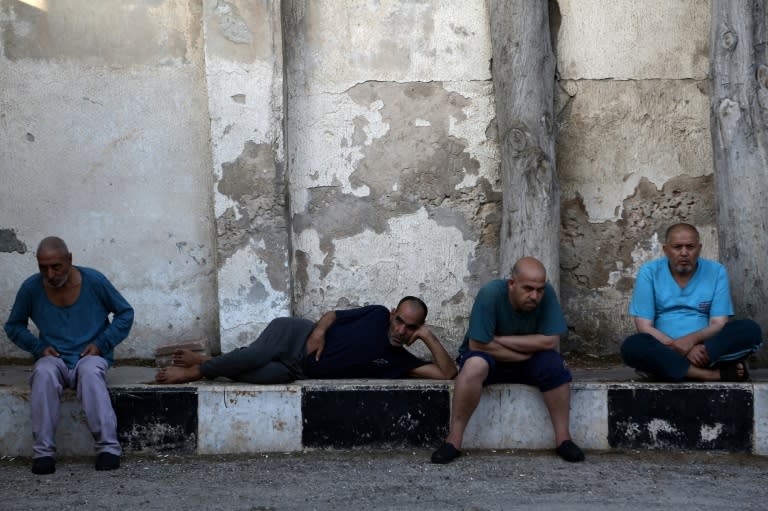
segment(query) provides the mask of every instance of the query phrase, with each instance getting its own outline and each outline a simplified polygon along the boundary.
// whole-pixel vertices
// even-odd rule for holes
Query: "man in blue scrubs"
[[[5,329],[10,340],[37,359],[30,378],[33,445],[32,473],[49,474],[55,471],[55,436],[60,410],[60,398],[64,388],[75,388],[94,439],[97,454],[95,470],[112,470],[119,467],[121,450],[117,437],[117,425],[104,374],[113,361],[113,350],[130,332],[134,315],[133,309],[102,273],[92,269],[72,265],[72,256],[63,240],[49,236],[40,242],[36,254],[39,272],[25,280],[18,292]],[[27,326],[31,318],[40,334],[34,335]],[[115,315],[110,323],[109,314]]]
[[[679,223],[667,228],[663,249],[665,257],[645,263],[638,273],[629,312],[633,317],[638,332],[624,340],[621,349],[621,355],[627,365],[666,381],[696,380],[701,381],[749,381],[746,357],[761,347],[762,335],[759,325],[748,319],[728,321],[734,315],[727,272],[720,263],[698,257],[702,247],[697,229],[690,224]]]

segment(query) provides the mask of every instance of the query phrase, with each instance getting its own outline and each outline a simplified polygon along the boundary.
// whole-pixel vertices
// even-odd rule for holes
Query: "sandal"
[[[432,454],[431,459],[432,463],[441,464],[445,464],[449,463],[463,454],[450,443],[445,442]]]
[[[750,382],[751,380],[746,360],[742,359],[734,362],[725,363],[720,366],[720,375],[721,381],[728,382]],[[739,364],[743,367],[743,373],[740,377],[738,373]]]

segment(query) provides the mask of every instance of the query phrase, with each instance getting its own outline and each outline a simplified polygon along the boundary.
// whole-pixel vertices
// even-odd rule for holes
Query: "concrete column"
[[[289,315],[291,311],[291,293],[289,263],[289,226],[287,220],[284,145],[282,129],[284,115],[282,37],[279,0],[252,2],[241,0],[222,1],[204,0],[203,24],[205,43],[205,69],[211,119],[211,138],[213,169],[213,190],[217,237],[217,266],[221,350],[225,352],[248,343],[275,317]]]

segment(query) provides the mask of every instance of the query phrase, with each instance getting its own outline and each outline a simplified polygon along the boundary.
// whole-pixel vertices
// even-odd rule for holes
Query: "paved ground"
[[[586,463],[571,465],[546,452],[474,451],[450,465],[436,466],[428,462],[429,451],[326,451],[229,457],[170,456],[126,457],[120,470],[112,472],[94,472],[91,459],[60,459],[55,475],[35,477],[29,470],[30,459],[0,458],[0,507],[4,510],[188,510],[401,510],[416,509],[420,511],[544,509],[586,510],[720,510],[724,509],[765,510],[768,493],[768,458],[741,454],[640,451],[589,453]]]

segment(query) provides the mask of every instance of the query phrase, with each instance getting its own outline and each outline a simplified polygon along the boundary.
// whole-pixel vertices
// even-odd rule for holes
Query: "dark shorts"
[[[572,376],[565,362],[559,353],[555,351],[543,351],[535,353],[529,360],[518,362],[499,362],[487,353],[478,351],[467,351],[460,354],[456,360],[461,370],[466,360],[472,357],[480,357],[489,364],[489,373],[483,384],[484,386],[495,383],[512,383],[532,385],[538,387],[543,393],[572,381]]]

